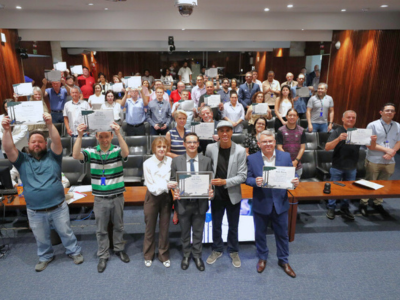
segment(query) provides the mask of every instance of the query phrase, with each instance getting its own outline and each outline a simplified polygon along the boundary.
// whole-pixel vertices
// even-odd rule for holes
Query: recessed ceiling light
[[[184,29],[186,28],[182,28],[182,31],[186,30]]]
[[[92,3],[87,4],[90,6],[91,6],[95,5]]]
[[[16,6],[16,9],[22,9],[22,7],[20,6]]]
[[[304,29],[300,29],[303,31],[304,31]]]
[[[343,12],[344,12],[347,10],[345,9],[340,10]]]
[[[293,6],[294,5],[290,4],[286,6],[289,8],[292,8]]]
[[[388,7],[388,5],[381,5],[382,8],[384,8]]]
[[[108,10],[108,8],[105,8],[105,10]]]
[[[269,11],[270,9],[269,8],[265,8],[264,11]]]
[[[220,52],[222,51],[217,51]]]

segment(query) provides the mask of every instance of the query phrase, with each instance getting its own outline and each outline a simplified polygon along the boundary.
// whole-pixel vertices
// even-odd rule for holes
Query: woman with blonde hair
[[[255,125],[255,121],[259,118],[261,117],[265,117],[269,120],[272,119],[272,115],[271,111],[268,106],[266,113],[261,115],[259,114],[253,114],[253,105],[249,105],[245,118],[248,120],[248,133],[252,132]],[[262,92],[257,92],[253,95],[252,99],[252,103],[264,103],[264,96]]]

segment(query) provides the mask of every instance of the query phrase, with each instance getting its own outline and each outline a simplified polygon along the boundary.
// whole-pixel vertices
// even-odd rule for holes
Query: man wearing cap
[[[217,126],[217,130],[219,138],[219,142],[208,145],[206,151],[206,156],[212,159],[214,178],[211,183],[215,186],[215,198],[211,203],[213,238],[212,252],[207,261],[208,264],[213,264],[223,254],[222,225],[222,220],[226,210],[229,225],[227,241],[228,243],[228,251],[234,267],[240,267],[241,263],[238,252],[238,248],[239,244],[238,239],[238,228],[240,212],[241,192],[241,183],[245,182],[247,176],[246,153],[245,149],[231,140],[233,132],[233,127],[231,123],[227,121],[220,121]]]

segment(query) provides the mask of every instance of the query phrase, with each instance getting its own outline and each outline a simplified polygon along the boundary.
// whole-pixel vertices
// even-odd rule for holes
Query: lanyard
[[[98,151],[102,162],[103,172],[102,171],[103,175],[104,176],[105,171],[105,167],[103,166],[105,166],[101,152],[101,151],[102,150]],[[107,160],[110,153],[110,151],[107,151],[106,155],[107,155],[105,159],[106,160]]]
[[[392,127],[393,123],[391,123],[388,131],[386,130],[385,125],[381,120],[381,122],[382,126],[385,132],[385,143],[388,143],[388,139],[387,138],[388,134],[390,131]]]

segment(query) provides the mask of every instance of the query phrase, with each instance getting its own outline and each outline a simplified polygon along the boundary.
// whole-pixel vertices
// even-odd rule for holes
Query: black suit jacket
[[[177,157],[172,160],[171,171],[171,180],[176,182],[176,171],[187,171],[186,153]],[[199,153],[198,155],[199,163],[199,171],[212,171],[212,164],[210,158],[206,157]],[[175,207],[179,215],[184,214],[186,210],[186,206],[187,206],[190,199],[183,199],[174,201]],[[208,199],[199,199],[195,201],[197,201],[199,206],[199,210],[200,214],[206,214],[208,207]]]

